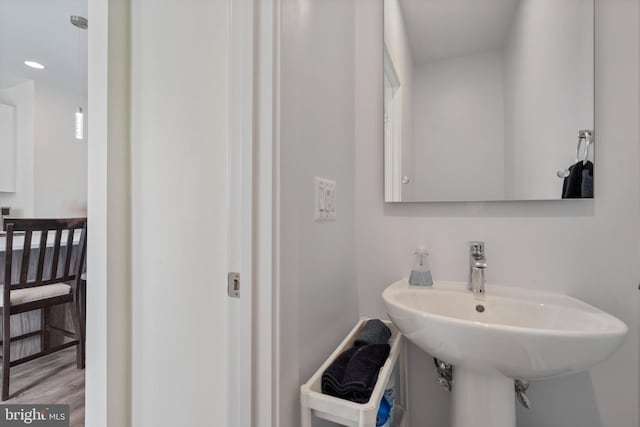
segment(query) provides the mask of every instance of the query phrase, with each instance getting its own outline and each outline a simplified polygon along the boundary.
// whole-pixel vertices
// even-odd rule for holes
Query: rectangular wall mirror
[[[594,164],[594,0],[384,0],[384,173],[386,202],[549,200],[576,198],[593,198]]]

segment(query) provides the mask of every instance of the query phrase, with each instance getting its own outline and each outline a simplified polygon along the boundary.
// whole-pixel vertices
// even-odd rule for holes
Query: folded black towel
[[[329,395],[359,403],[367,403],[376,384],[379,371],[384,364],[390,352],[390,346],[386,344],[372,344],[351,348],[345,351],[324,371],[322,378],[322,392]]]
[[[391,331],[385,324],[385,323],[378,319],[372,319],[367,321],[367,322],[357,336],[354,343],[355,346],[361,346],[371,344],[386,344],[391,336]]]

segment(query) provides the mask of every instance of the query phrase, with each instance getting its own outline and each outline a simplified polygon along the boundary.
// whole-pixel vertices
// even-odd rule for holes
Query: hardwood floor
[[[85,371],[76,368],[76,353],[75,346],[29,362],[11,369],[10,392],[10,399],[0,403],[7,404],[70,404],[70,427],[84,427],[85,397]]]

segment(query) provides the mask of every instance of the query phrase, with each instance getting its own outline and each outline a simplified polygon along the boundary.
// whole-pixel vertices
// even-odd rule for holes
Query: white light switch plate
[[[315,221],[336,221],[336,182],[320,177],[315,177],[315,210],[314,217]]]

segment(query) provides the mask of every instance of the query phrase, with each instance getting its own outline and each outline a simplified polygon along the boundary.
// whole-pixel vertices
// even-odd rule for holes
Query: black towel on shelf
[[[349,362],[358,349],[357,347],[352,347],[339,355],[324,372],[322,378],[322,391],[326,394],[333,394],[327,390],[332,390],[340,388]]]
[[[322,392],[329,395],[358,403],[367,403],[376,384],[379,371],[384,364],[390,352],[390,346],[386,344],[370,344],[351,348],[342,353],[324,372],[322,378]]]
[[[372,319],[367,321],[367,322],[357,336],[354,343],[355,346],[361,346],[371,344],[386,344],[391,336],[391,330],[387,327],[385,323],[378,319]]]
[[[570,173],[568,177],[564,178],[562,194],[562,199],[578,198],[582,198],[582,178],[583,162],[579,161],[568,168]]]

